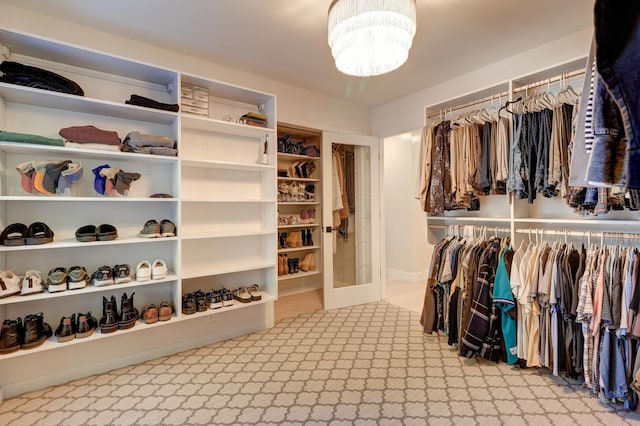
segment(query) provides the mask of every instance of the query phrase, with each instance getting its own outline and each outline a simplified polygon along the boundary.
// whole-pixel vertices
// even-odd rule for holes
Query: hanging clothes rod
[[[500,93],[494,94],[481,99],[468,102],[463,104],[457,105],[452,107],[442,108],[430,113],[427,113],[426,118],[428,119],[437,117],[444,113],[455,111],[467,108],[472,106],[481,104],[498,99],[509,96],[509,92],[505,91]]]
[[[535,233],[540,233],[549,235],[566,236],[598,237],[611,238],[636,239],[640,239],[640,233],[626,233],[603,231],[605,232],[585,231],[563,230],[558,230],[538,228],[532,228],[530,229],[516,229],[515,232],[521,234],[530,234],[535,235]]]
[[[487,232],[495,232],[510,233],[511,231],[509,228],[501,227],[484,226],[470,225],[469,224],[465,225],[434,225],[428,225],[429,228],[434,229],[449,229],[453,226],[453,227],[457,226],[461,229],[464,229],[466,227],[473,227],[474,230],[481,231],[486,229]]]
[[[534,88],[551,84],[560,81],[565,80],[579,76],[585,74],[585,69],[582,69],[567,73],[564,73],[560,75],[536,82],[513,88],[514,93]]]

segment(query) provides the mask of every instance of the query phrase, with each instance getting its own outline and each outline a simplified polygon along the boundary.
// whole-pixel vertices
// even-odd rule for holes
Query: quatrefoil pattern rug
[[[298,425],[400,425],[499,425],[613,425],[638,424],[640,415],[615,411],[588,393],[579,383],[551,376],[544,370],[519,370],[504,364],[485,363],[461,358],[446,343],[446,337],[427,336],[422,333],[417,314],[384,302],[330,311],[322,311],[280,321],[274,328],[208,346],[15,397],[0,404],[0,425],[253,425],[257,424]]]

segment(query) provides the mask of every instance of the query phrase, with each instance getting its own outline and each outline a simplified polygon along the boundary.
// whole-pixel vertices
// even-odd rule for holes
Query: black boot
[[[44,322],[44,318],[43,313],[39,313],[35,314],[30,314],[25,317],[24,324],[24,339],[22,345],[22,349],[31,349],[42,345],[48,338],[52,336],[53,332],[49,324]]]
[[[0,330],[0,354],[7,354],[19,350],[22,344],[24,336],[23,324],[21,318],[17,318],[16,320],[5,319]]]
[[[109,333],[117,331],[120,318],[117,311],[117,302],[115,296],[112,295],[110,300],[106,299],[103,295],[103,316],[100,321],[100,329],[101,333]]]
[[[123,293],[121,300],[121,317],[118,323],[118,328],[123,329],[127,329],[133,327],[139,318],[139,312],[134,306],[133,299],[135,292],[129,297],[127,297],[126,293]]]
[[[73,315],[70,317],[63,316],[60,321],[59,325],[56,330],[55,333],[56,338],[59,343],[70,341],[74,339],[76,334],[76,321],[75,314],[71,314]]]

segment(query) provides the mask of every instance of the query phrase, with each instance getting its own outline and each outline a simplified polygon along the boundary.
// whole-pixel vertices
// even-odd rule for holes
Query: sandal
[[[159,307],[159,321],[167,321],[171,319],[173,315],[173,310],[172,306],[169,302],[165,301],[161,301]]]
[[[258,284],[254,284],[248,288],[249,293],[252,299],[252,301],[258,301],[262,299],[260,286]]]
[[[97,241],[108,241],[117,239],[118,237],[117,229],[113,225],[107,224],[101,224],[97,229]]]
[[[249,303],[253,300],[250,294],[248,289],[245,287],[241,287],[233,291],[233,298],[237,300],[242,303]]]
[[[89,242],[96,241],[98,236],[98,230],[96,226],[92,225],[87,225],[81,227],[76,230],[75,235],[77,241],[82,242]]]
[[[53,242],[54,233],[47,225],[41,222],[34,222],[29,226],[26,241],[26,245],[38,245]]]
[[[152,324],[159,321],[159,312],[158,307],[154,304],[149,304],[144,307],[142,311],[141,317],[143,321],[147,324]]]
[[[26,239],[28,234],[28,230],[27,226],[21,223],[15,223],[8,226],[0,235],[0,244],[7,246],[18,246],[26,244]]]

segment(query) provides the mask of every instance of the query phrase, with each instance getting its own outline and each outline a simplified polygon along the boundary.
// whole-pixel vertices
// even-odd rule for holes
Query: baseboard
[[[428,275],[428,271],[423,271],[414,273],[388,268],[386,270],[386,278],[390,279],[394,279],[409,282],[422,282],[426,281]]]
[[[284,297],[288,296],[307,292],[323,288],[322,282],[318,282],[314,283],[308,283],[298,284],[289,288],[280,288],[278,293],[278,297]]]
[[[13,383],[2,383],[0,399],[7,399],[27,392],[65,383],[97,374],[105,373],[112,370],[141,363],[149,360],[171,355],[185,351],[202,347],[239,336],[267,329],[271,326],[267,317],[243,324],[236,315],[226,321],[221,318],[216,319],[224,324],[216,324],[221,328],[212,333],[203,332],[182,340],[177,336],[188,334],[178,331],[183,327],[211,328],[215,323],[208,323],[206,317],[196,319],[188,326],[189,322],[183,321],[175,324],[173,339],[168,339],[164,345],[145,345],[144,350],[132,353],[124,348],[120,356],[106,359],[97,356],[87,363],[80,362],[76,363],[70,368],[65,368],[60,371],[53,369],[44,374],[34,378],[17,381]],[[170,331],[166,328],[157,335],[162,336]],[[117,335],[112,344],[119,345]],[[119,343],[126,347],[126,342]]]

